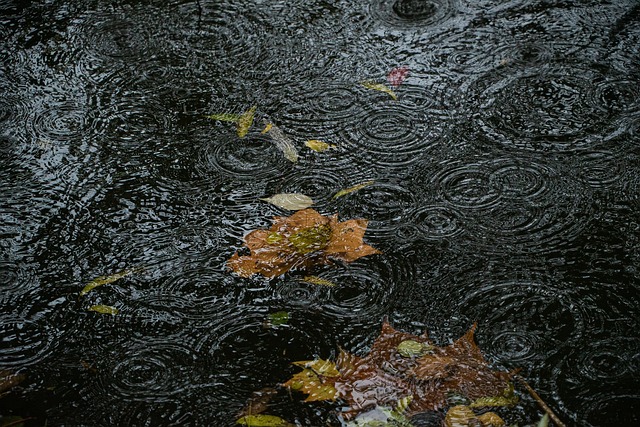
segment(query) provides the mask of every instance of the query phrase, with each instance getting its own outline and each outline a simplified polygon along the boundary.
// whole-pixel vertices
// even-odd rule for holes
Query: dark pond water
[[[489,361],[502,369],[522,368],[521,373],[568,426],[636,426],[640,421],[640,7],[637,1],[427,0],[416,14],[391,0],[58,1],[4,1],[0,1],[0,294],[0,368],[22,373],[26,379],[0,400],[1,414],[33,417],[26,425],[156,426],[163,425],[231,426],[253,391],[285,381],[295,370],[290,361],[336,357],[339,348],[366,355],[386,315],[396,328],[415,334],[426,330],[438,345],[449,344],[477,322],[477,341]],[[269,227],[272,216],[291,214],[258,199],[286,191],[311,195],[319,213],[370,219],[365,240],[384,253],[314,272],[339,285],[331,288],[300,283],[297,271],[273,279],[237,277],[224,265],[250,230]],[[321,426],[335,419],[328,404],[305,404],[281,395],[268,410],[300,425]],[[260,134],[262,118],[268,118],[296,143],[301,157],[296,164],[287,161],[268,136]],[[245,139],[238,138],[234,124],[204,118],[209,113],[241,113],[256,104],[256,122]],[[408,78],[395,90],[399,100],[359,84],[367,80],[385,84],[388,72],[401,65],[409,68]],[[536,403],[524,391],[508,422],[524,425],[541,417]],[[134,267],[144,270],[80,297],[79,292],[92,278]],[[264,318],[276,311],[290,312],[288,326],[263,329]],[[309,138],[336,144],[337,149],[318,154],[302,145]],[[335,191],[369,180],[374,184],[334,201]],[[86,311],[94,303],[118,307],[115,317]],[[440,425],[423,419],[415,425]]]

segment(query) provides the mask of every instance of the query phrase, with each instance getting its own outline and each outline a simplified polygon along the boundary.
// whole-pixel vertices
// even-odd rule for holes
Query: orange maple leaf
[[[327,217],[310,208],[296,212],[288,217],[274,217],[274,222],[269,230],[260,229],[250,232],[245,238],[245,246],[250,249],[251,255],[241,256],[236,252],[227,262],[228,266],[241,277],[248,277],[254,274],[261,274],[266,277],[273,277],[284,273],[293,268],[307,268],[314,265],[331,263],[333,259],[351,262],[363,256],[380,253],[378,250],[364,243],[363,239],[368,222],[364,219],[355,219],[339,222],[337,215]]]

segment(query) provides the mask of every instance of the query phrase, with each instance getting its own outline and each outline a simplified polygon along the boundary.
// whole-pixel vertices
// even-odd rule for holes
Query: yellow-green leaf
[[[386,93],[392,97],[392,99],[397,100],[397,95],[389,88],[385,85],[382,84],[369,81],[361,82],[362,86],[363,86],[369,89],[380,91]]]
[[[405,357],[410,358],[421,356],[433,350],[434,348],[433,346],[413,340],[405,340],[398,344],[397,349],[401,356]]]
[[[242,138],[247,135],[248,132],[253,123],[255,112],[257,108],[256,106],[252,106],[252,107],[241,115],[239,117],[237,120],[237,133],[240,138]]]
[[[277,416],[269,415],[258,414],[256,415],[247,415],[242,417],[236,421],[236,424],[244,425],[250,427],[288,427],[293,425],[288,422]]]
[[[226,113],[221,113],[219,114],[214,114],[205,116],[205,117],[210,119],[215,120],[226,122],[236,122],[242,117],[238,114]]]
[[[108,314],[115,315],[119,313],[118,309],[114,307],[105,305],[94,305],[88,308],[89,311],[93,311],[102,314]]]
[[[296,193],[282,193],[266,198],[262,198],[259,200],[265,201],[274,205],[281,208],[291,210],[298,210],[305,209],[309,207],[314,203],[312,199],[304,194]]]
[[[331,148],[335,148],[336,146],[332,144],[329,144],[320,140],[307,140],[306,142],[305,140],[305,145],[309,148],[317,152],[322,152],[326,150]]]
[[[513,383],[509,382],[502,395],[496,396],[492,396],[482,397],[475,400],[468,406],[472,408],[483,407],[492,407],[511,406],[516,404],[519,400],[518,396],[514,392],[514,388]]]
[[[333,200],[343,196],[359,190],[363,188],[373,184],[375,180],[371,180],[353,186],[339,191],[333,196]]]
[[[327,377],[332,377],[339,376],[340,374],[336,366],[333,362],[326,360],[321,359],[317,359],[312,361],[300,361],[292,362],[294,365],[313,370],[316,374],[321,375]]]
[[[307,283],[318,285],[331,287],[335,287],[336,285],[334,282],[321,278],[317,276],[310,275],[308,276],[304,276],[304,278],[300,281]]]
[[[124,277],[133,274],[140,269],[128,269],[108,276],[101,276],[95,279],[90,282],[81,290],[79,295],[82,296],[89,292],[95,288],[102,285],[112,283]]]
[[[265,127],[261,132],[261,134],[264,134],[270,131],[273,126],[273,124],[271,123],[267,123],[266,122]]]

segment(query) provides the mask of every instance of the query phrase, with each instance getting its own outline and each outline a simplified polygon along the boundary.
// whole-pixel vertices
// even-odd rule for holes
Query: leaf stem
[[[558,427],[566,427],[566,426],[553,411],[542,399],[532,387],[520,376],[516,374],[515,378],[517,378],[520,383],[526,388],[529,393],[533,398],[539,405],[549,416]]]

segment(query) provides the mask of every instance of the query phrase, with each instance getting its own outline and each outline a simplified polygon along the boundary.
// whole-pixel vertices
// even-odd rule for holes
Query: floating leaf
[[[204,116],[210,119],[215,120],[226,122],[232,122],[236,123],[240,119],[241,115],[237,114],[225,113],[221,113],[219,114],[215,114]]]
[[[254,274],[261,274],[266,277],[275,277],[293,268],[304,268],[324,264],[331,264],[334,259],[350,262],[368,255],[380,253],[378,250],[364,243],[363,239],[367,226],[367,221],[363,219],[353,219],[339,223],[337,215],[326,217],[309,208],[298,211],[289,217],[275,217],[272,227],[268,230],[254,230],[245,237],[245,244],[251,251],[251,256],[240,256],[237,252],[228,260],[227,265],[240,276],[248,277]]]
[[[264,134],[268,132],[272,129],[273,125],[272,123],[267,123],[266,122],[265,127],[261,132],[261,134]]]
[[[307,283],[318,285],[331,287],[335,287],[336,285],[335,283],[325,279],[315,276],[310,275],[312,276],[304,276],[304,278],[300,281]]]
[[[333,200],[343,196],[359,190],[373,184],[375,182],[374,180],[370,180],[353,186],[339,191],[333,196]]]
[[[426,334],[418,336],[394,330],[385,320],[380,335],[373,344],[369,353],[363,357],[356,356],[341,350],[335,365],[338,375],[332,369],[327,376],[310,368],[309,362],[298,362],[305,369],[291,378],[285,385],[307,394],[321,386],[334,388],[337,393],[325,395],[332,399],[338,397],[347,405],[342,415],[348,420],[363,412],[375,407],[390,408],[396,406],[396,412],[406,412],[408,417],[420,412],[439,410],[447,405],[447,398],[452,393],[458,393],[468,399],[477,399],[484,396],[499,395],[507,386],[511,373],[494,371],[489,368],[474,340],[474,326],[465,335],[446,347],[433,346]],[[464,425],[465,420],[477,418],[470,407],[459,404],[449,415],[449,426]],[[417,357],[407,358],[400,355],[401,343],[408,341],[420,343],[432,349],[430,353]]]
[[[255,112],[257,108],[256,106],[252,106],[252,107],[241,115],[239,117],[237,120],[237,133],[240,138],[242,138],[246,136],[249,130],[253,123]]]
[[[290,380],[283,384],[284,387],[288,387],[293,390],[302,392],[308,395],[305,401],[309,402],[314,401],[335,400],[337,396],[337,391],[331,382],[320,378],[316,372],[309,368],[305,368],[304,370],[293,376]]]
[[[287,324],[289,320],[289,313],[285,311],[279,311],[274,313],[270,313],[268,316],[268,321],[270,326],[274,326],[275,327]]]
[[[115,315],[119,313],[118,309],[114,307],[105,305],[94,305],[90,307],[89,306],[88,310],[103,314],[108,314]]]
[[[332,144],[329,144],[320,140],[307,140],[306,142],[305,140],[305,145],[309,148],[317,152],[321,152],[326,151],[326,150],[331,148],[335,148],[336,146]]]
[[[409,68],[405,66],[401,66],[393,69],[390,71],[387,77],[389,84],[396,88],[402,84],[406,78],[409,72]]]
[[[282,132],[282,130],[272,123],[269,123],[265,121],[266,126],[264,132],[268,132],[274,142],[279,150],[284,154],[285,158],[294,163],[298,161],[298,153],[292,140]]]
[[[260,200],[268,202],[276,206],[284,209],[293,210],[299,210],[304,209],[310,207],[314,203],[312,199],[304,194],[296,193],[282,193],[266,198],[261,198]]]
[[[294,425],[288,422],[277,416],[269,415],[257,414],[259,415],[246,415],[237,420],[235,424],[245,425],[249,427],[289,427]]]
[[[86,294],[95,288],[102,285],[112,283],[122,278],[132,274],[140,270],[141,269],[129,269],[107,276],[101,276],[93,280],[86,285],[81,291],[79,295],[82,296]]]
[[[361,83],[363,87],[370,89],[380,91],[386,93],[391,96],[392,99],[397,100],[397,95],[391,89],[386,86],[382,84],[368,81],[366,81]]]

